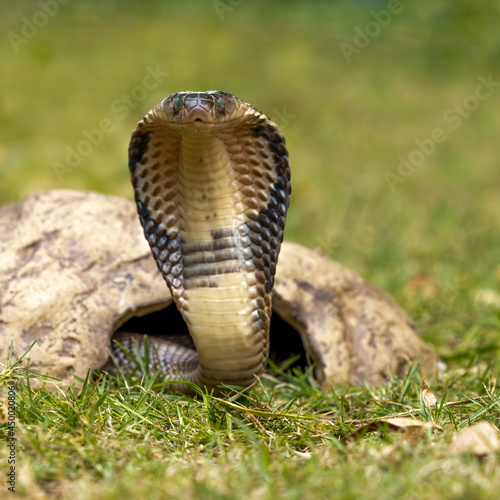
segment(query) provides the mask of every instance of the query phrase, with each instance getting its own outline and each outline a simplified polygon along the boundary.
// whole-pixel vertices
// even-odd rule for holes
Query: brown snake
[[[269,350],[269,334],[271,310],[271,297],[290,195],[290,171],[285,140],[277,125],[251,105],[228,93],[216,91],[202,92],[179,92],[167,97],[141,120],[132,134],[129,149],[129,166],[139,217],[156,263],[187,325],[196,349],[187,349],[169,341],[149,337],[149,357],[152,367],[162,369],[172,381],[183,377],[199,385],[211,388],[220,385],[250,386],[265,368]],[[116,339],[131,352],[133,341],[143,342],[139,335],[121,333]],[[121,365],[131,361],[115,344],[111,350]]]

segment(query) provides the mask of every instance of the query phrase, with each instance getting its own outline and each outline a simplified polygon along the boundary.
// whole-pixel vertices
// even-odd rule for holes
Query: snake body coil
[[[178,352],[169,342],[157,342],[157,365],[172,373],[172,365],[188,379],[202,386],[215,387],[220,384],[248,386],[264,371],[268,356],[272,290],[289,201],[290,187],[290,171],[285,140],[277,125],[251,105],[226,92],[178,92],[166,98],[140,121],[133,133],[129,148],[129,167],[140,220],[157,264],[187,325],[197,351]],[[174,371],[169,378],[180,379]]]

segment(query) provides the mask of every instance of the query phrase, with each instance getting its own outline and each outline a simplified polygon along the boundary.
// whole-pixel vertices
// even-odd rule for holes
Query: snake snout
[[[213,121],[211,118],[211,110],[207,110],[205,106],[198,105],[192,106],[185,105],[184,116],[184,121],[194,123],[209,123]]]
[[[214,100],[212,96],[198,93],[195,93],[184,97],[183,102],[182,120],[186,123],[193,123],[197,124],[206,123],[214,123]]]

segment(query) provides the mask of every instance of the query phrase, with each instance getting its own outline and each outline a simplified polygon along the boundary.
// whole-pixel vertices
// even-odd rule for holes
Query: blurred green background
[[[500,120],[500,8],[497,1],[426,0],[422,1],[275,1],[229,0],[173,2],[161,1],[20,1],[2,3],[0,21],[3,37],[0,52],[5,100],[0,119],[0,204],[15,202],[36,191],[48,189],[89,189],[132,199],[127,166],[127,147],[131,132],[145,113],[169,94],[183,90],[226,90],[255,105],[282,127],[289,148],[293,191],[286,238],[319,248],[394,295],[415,319],[424,337],[434,343],[443,355],[460,352],[460,343],[473,338],[479,352],[496,353],[498,332],[498,294],[500,279],[500,184],[498,151]],[[414,152],[436,129],[442,129],[441,142],[425,142],[428,154]],[[62,173],[69,149],[82,152],[80,159]],[[399,163],[411,156],[420,166],[398,172]],[[475,300],[478,291],[491,298],[483,302]],[[87,133],[94,143],[85,145]]]

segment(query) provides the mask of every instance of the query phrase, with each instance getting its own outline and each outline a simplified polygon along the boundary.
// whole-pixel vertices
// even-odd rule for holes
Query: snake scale
[[[161,369],[171,381],[184,378],[201,386],[215,388],[222,385],[251,386],[265,368],[269,351],[269,334],[274,278],[283,235],[291,188],[288,155],[284,137],[276,124],[253,106],[226,92],[176,92],[166,98],[141,120],[132,134],[129,149],[129,166],[139,218],[156,263],[187,325],[196,350],[165,340],[149,337],[149,359],[152,367]],[[140,336],[122,332],[116,339],[129,351],[137,341],[144,348]],[[112,351],[119,364],[131,363],[124,351],[114,344]]]

